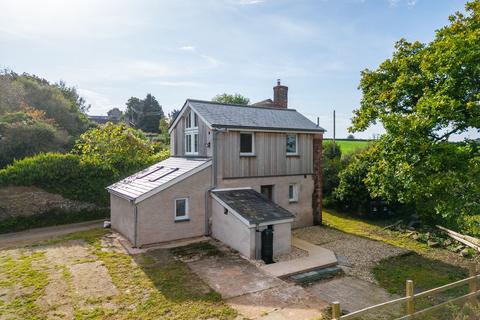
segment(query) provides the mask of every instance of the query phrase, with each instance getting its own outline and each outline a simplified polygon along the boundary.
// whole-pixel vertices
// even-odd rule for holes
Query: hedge
[[[59,194],[70,199],[89,202],[104,206],[108,204],[108,194],[105,187],[116,181],[120,178],[120,173],[113,168],[97,163],[82,160],[80,156],[68,154],[49,153],[32,156],[15,162],[0,171],[0,186],[16,185],[25,186],[36,186],[50,192]]]

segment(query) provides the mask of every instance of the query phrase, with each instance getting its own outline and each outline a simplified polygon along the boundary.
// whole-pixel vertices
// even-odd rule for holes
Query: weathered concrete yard
[[[305,320],[310,319],[321,319],[328,305],[326,301],[308,292],[302,287],[279,279],[267,273],[218,242],[211,241],[173,250],[177,257],[186,263],[201,278],[219,293],[225,301],[242,315],[250,319],[276,319],[280,320],[287,319]]]
[[[167,250],[132,257],[127,254],[113,235],[100,229],[77,233],[45,243],[29,247],[6,249],[0,251],[0,319],[193,319],[231,319],[237,316],[236,311],[223,302],[219,294],[212,290],[183,263],[173,258]]]

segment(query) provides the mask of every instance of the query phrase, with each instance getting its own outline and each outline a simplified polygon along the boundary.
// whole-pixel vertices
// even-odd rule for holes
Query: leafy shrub
[[[86,161],[77,155],[53,153],[46,153],[33,156],[15,162],[4,169],[0,170],[0,185],[12,185],[35,186],[39,187],[53,193],[57,193],[67,198],[75,200],[85,201],[102,205],[108,204],[108,195],[104,188],[120,178],[120,173],[116,170],[108,165],[97,162]]]
[[[122,125],[108,124],[99,128],[95,128],[85,133],[77,143],[75,149],[76,154],[45,153],[22,159],[0,170],[0,186],[13,185],[36,186],[53,193],[58,193],[66,198],[94,203],[100,205],[109,205],[108,193],[105,188],[115,182],[156,162],[161,161],[169,157],[169,150],[163,150],[155,154],[150,142],[142,136],[141,132]]]
[[[150,157],[154,156],[154,149],[152,144],[141,131],[129,127],[125,124],[114,124],[110,122],[97,128],[94,128],[82,134],[75,144],[72,153],[80,155],[84,159],[90,161],[104,164],[113,167],[122,172],[134,170],[145,164],[150,162]]]

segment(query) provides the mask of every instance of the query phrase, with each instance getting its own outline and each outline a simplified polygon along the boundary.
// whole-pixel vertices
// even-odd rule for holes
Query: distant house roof
[[[288,220],[293,220],[294,216],[292,213],[271,201],[258,192],[250,188],[244,189],[224,189],[212,190],[212,194],[215,199],[224,204],[231,210],[239,214],[250,226],[265,223],[274,223],[275,221]]]
[[[318,126],[300,113],[293,109],[284,109],[273,107],[258,106],[250,105],[246,106],[242,105],[226,104],[207,101],[194,100],[188,99],[180,112],[170,127],[170,132],[174,128],[183,113],[188,106],[195,111],[202,120],[211,128],[215,127],[226,128],[288,131],[325,132],[323,128]]]
[[[167,159],[151,166],[146,169],[135,174],[107,187],[108,191],[121,197],[133,201],[137,203],[196,173],[206,168],[211,165],[211,159],[197,158],[189,158],[171,157]]]
[[[108,122],[118,123],[120,119],[118,118],[113,118],[109,116],[102,116],[88,115],[88,119],[96,123],[100,124],[104,124]]]

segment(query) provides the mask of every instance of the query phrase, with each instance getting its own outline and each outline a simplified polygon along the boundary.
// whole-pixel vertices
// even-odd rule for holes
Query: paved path
[[[293,246],[308,252],[308,256],[288,261],[279,262],[263,266],[262,267],[263,270],[272,275],[278,277],[283,277],[304,272],[307,272],[315,269],[329,267],[337,264],[337,259],[334,252],[328,249],[323,248],[308,242],[295,237],[293,237]]]
[[[29,230],[20,232],[3,234],[0,235],[0,249],[3,249],[14,246],[25,245],[34,242],[51,239],[60,236],[71,233],[103,227],[103,220],[94,220],[96,221],[91,221],[72,224],[48,227],[31,229]]]
[[[399,297],[398,296],[394,296],[385,291],[383,288],[369,282],[356,278],[347,276],[326,281],[315,283],[306,288],[307,291],[331,303],[331,302],[338,301],[344,311],[352,312],[374,305],[379,304]],[[389,310],[382,310],[385,312],[389,312],[393,310],[391,306]]]
[[[321,317],[322,311],[329,306],[325,301],[309,293],[301,287],[281,280],[265,272],[237,254],[231,252],[221,256],[203,257],[198,260],[186,262],[193,271],[212,288],[221,294],[223,299],[241,314],[250,319],[274,319],[279,320],[294,319],[298,320],[317,319]]]

